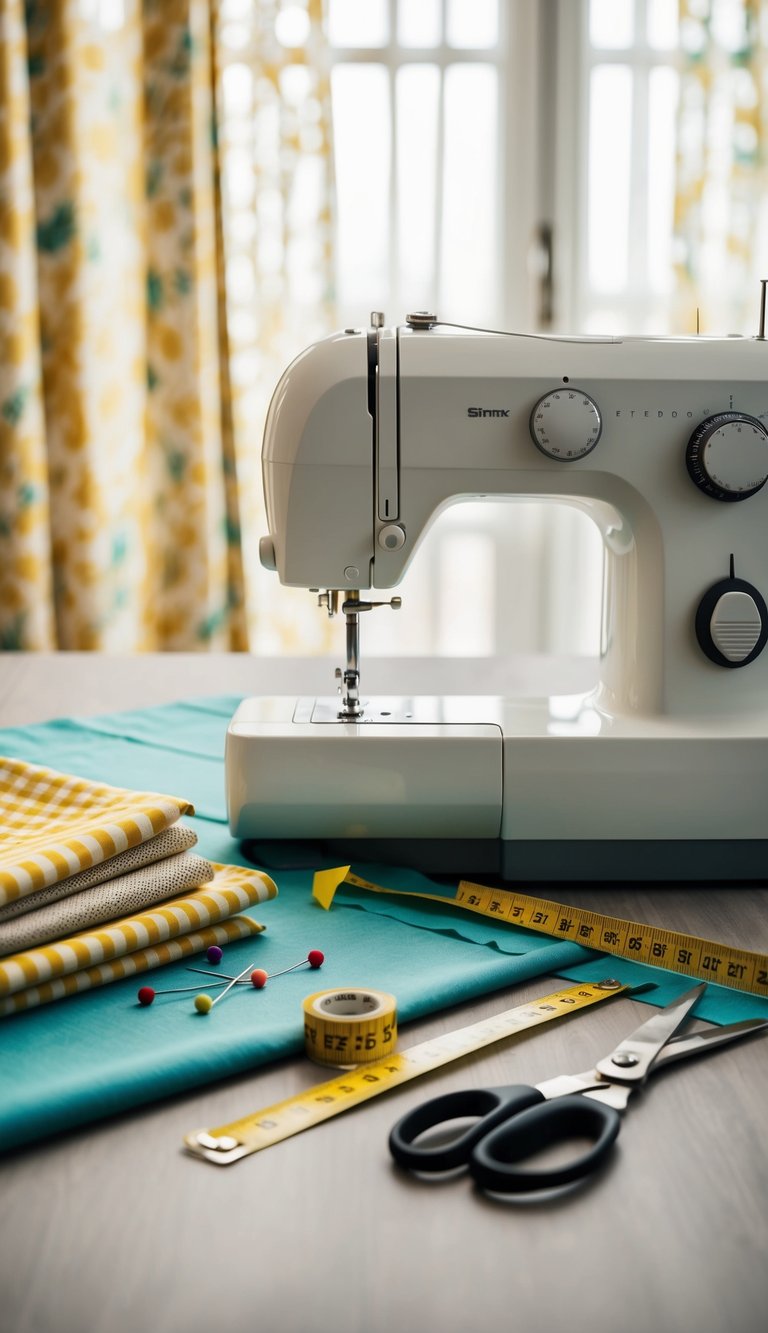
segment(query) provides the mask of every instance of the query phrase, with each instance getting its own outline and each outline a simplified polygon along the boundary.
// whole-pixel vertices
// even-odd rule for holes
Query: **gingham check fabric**
[[[113,959],[29,986],[0,1000],[0,1017],[13,1014],[154,969],[201,952],[213,944],[221,946],[260,934],[266,928],[249,917],[237,915],[222,922]]]
[[[148,840],[175,823],[181,815],[194,813],[191,803],[171,796],[116,788],[13,759],[0,757],[0,906],[73,875]]]
[[[173,796],[116,788],[14,759],[0,757],[0,907],[29,905],[29,910],[2,923],[0,934],[19,932],[17,950],[0,959],[0,1016],[33,1007],[167,963],[220,942],[243,938],[264,929],[256,920],[235,914],[277,895],[275,883],[259,870],[208,862],[187,852],[158,859],[151,848],[137,857],[135,851],[155,839],[161,842],[183,814],[194,814],[191,803]],[[147,906],[160,900],[157,891],[144,900],[146,878],[154,881],[168,868],[174,875],[180,862],[183,869],[177,885],[166,884],[167,891],[178,894],[147,911]],[[120,878],[112,877],[128,860],[132,868]],[[46,902],[48,896],[62,891],[61,901]],[[152,862],[141,867],[133,864],[136,859]],[[191,888],[189,871],[198,887]]]
[[[150,911],[113,921],[98,928],[3,958],[0,962],[0,997],[11,995],[26,988],[115,959],[221,922],[254,904],[276,897],[277,889],[271,878],[259,870],[213,864],[216,872],[211,882]]]

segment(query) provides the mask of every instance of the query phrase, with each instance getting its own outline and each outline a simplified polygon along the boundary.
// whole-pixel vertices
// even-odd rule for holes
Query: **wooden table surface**
[[[282,1062],[7,1156],[0,1164],[0,1326],[9,1333],[385,1333],[552,1333],[559,1328],[575,1333],[755,1333],[764,1328],[768,1297],[768,1041],[758,1038],[659,1074],[629,1109],[612,1162],[596,1180],[559,1199],[501,1202],[480,1195],[464,1179],[429,1185],[400,1175],[390,1160],[385,1141],[393,1120],[426,1096],[419,1081],[224,1170],[193,1160],[179,1146],[185,1131],[223,1123],[319,1082],[317,1069],[301,1058]],[[0,658],[0,726],[228,692],[328,692],[328,663],[222,657],[105,658],[7,655]],[[586,1068],[650,1011],[637,1001],[620,999],[432,1074],[429,1094],[462,1086],[536,1080]],[[765,951],[768,947],[768,892],[764,886],[666,889],[631,885],[596,889],[557,886],[560,900]],[[556,989],[556,980],[543,978],[407,1026],[400,1037],[405,1046]],[[436,689],[434,664],[372,662],[367,683],[372,690],[428,692]],[[482,669],[443,663],[440,685],[473,694],[483,687]],[[488,689],[496,690],[503,671],[488,665]]]

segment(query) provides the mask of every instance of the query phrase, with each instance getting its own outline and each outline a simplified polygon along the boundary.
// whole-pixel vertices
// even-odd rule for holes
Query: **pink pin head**
[[[310,966],[314,969],[321,967],[324,961],[324,955],[321,950],[314,949],[309,952],[307,959]]]

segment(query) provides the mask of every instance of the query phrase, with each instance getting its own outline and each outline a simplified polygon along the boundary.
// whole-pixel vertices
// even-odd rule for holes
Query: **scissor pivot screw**
[[[630,1067],[635,1066],[640,1063],[640,1058],[637,1054],[627,1051],[623,1052],[619,1051],[611,1057],[613,1063],[618,1066],[623,1067]]]

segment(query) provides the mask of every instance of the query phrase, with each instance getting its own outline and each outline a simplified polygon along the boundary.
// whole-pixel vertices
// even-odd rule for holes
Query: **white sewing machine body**
[[[768,343],[759,339],[571,339],[472,332],[439,326],[342,332],[312,346],[287,369],[273,396],[265,432],[263,467],[270,536],[262,542],[262,559],[286,584],[330,591],[325,603],[342,600],[348,628],[345,709],[337,699],[246,699],[231,722],[226,745],[230,829],[239,839],[352,839],[354,855],[376,860],[383,852],[435,869],[492,869],[514,879],[759,877],[768,873],[768,491]],[[581,507],[604,536],[605,562],[600,681],[591,696],[571,699],[431,698],[358,700],[349,629],[362,590],[396,588],[434,516],[449,503],[484,497],[551,498]]]

